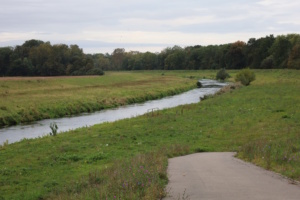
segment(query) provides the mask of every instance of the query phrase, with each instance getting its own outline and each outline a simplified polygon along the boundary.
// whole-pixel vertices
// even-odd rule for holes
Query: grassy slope
[[[107,72],[104,76],[82,77],[65,77],[31,78],[0,78],[0,126],[16,124],[17,123],[35,121],[39,119],[61,117],[67,115],[76,114],[84,112],[90,112],[101,109],[111,107],[143,101],[173,94],[195,87],[195,80],[181,77],[189,72],[183,72],[183,75],[178,76],[179,73],[167,73],[163,77],[161,72],[156,72]]]
[[[191,152],[200,151],[239,151],[238,156],[262,166],[278,172],[300,181],[300,115],[299,111],[300,103],[300,71],[278,70],[272,71],[256,71],[257,79],[251,86],[210,98],[198,104],[181,106],[176,108],[160,111],[153,116],[143,116],[132,119],[127,119],[112,123],[107,123],[87,128],[79,129],[53,137],[49,137],[33,140],[27,140],[14,144],[2,147],[0,151],[0,189],[2,196],[14,199],[35,199],[62,192],[67,187],[75,188],[78,193],[82,192],[77,183],[91,172],[104,168],[117,159],[128,159],[139,153],[154,151],[164,146],[175,144],[190,145]],[[229,74],[234,75],[234,70]]]

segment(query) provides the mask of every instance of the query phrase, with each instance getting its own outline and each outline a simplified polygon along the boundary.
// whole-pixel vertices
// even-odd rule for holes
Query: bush
[[[104,71],[103,71],[99,68],[94,68],[90,70],[85,74],[88,75],[101,75],[99,76],[104,75]]]
[[[199,80],[196,84],[198,88],[201,88],[202,86],[202,84]]]
[[[227,70],[223,69],[225,68],[221,69],[217,72],[216,79],[218,80],[222,80],[223,81],[231,76],[225,71]]]
[[[238,73],[237,74],[235,78],[235,81],[240,82],[244,85],[246,86],[250,85],[251,82],[255,80],[255,75],[253,71],[252,71],[248,68],[242,70]]]

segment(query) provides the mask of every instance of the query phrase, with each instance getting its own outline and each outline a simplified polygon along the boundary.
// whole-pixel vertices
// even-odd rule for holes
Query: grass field
[[[0,126],[10,125],[34,121],[47,118],[54,118],[86,112],[90,112],[126,104],[141,102],[152,99],[155,99],[185,91],[196,86],[196,80],[190,77],[189,72],[182,71],[181,73],[175,72],[162,74],[163,72],[155,71],[157,72],[108,72],[103,76],[75,77],[57,77],[13,78],[0,78]],[[206,71],[203,75],[210,75],[212,71]],[[198,72],[192,74],[200,75]]]
[[[5,145],[0,148],[0,195],[5,199],[73,199],[157,199],[164,195],[163,187],[166,183],[166,159],[170,157],[194,152],[213,151],[238,151],[238,157],[282,174],[295,180],[300,180],[300,71],[286,70],[261,70],[256,72],[256,80],[250,86],[228,91],[220,95],[215,96],[198,103],[160,111],[150,116],[145,115],[135,118],[97,125],[68,132],[55,136],[26,140],[10,145]],[[177,77],[202,76],[200,72],[185,72],[181,74],[177,72],[169,72]],[[229,71],[233,77],[236,71]]]

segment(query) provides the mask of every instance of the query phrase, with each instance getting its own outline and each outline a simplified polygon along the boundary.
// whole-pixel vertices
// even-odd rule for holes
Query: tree
[[[31,48],[36,47],[37,47],[45,42],[42,42],[44,41],[38,40],[33,39],[31,40],[26,41],[22,44],[21,48],[22,46],[23,56],[25,57],[29,57],[29,53]]]
[[[37,47],[38,46],[44,43],[44,42],[40,40],[30,39],[32,40],[28,40],[23,43],[22,47],[29,48]]]
[[[290,42],[287,38],[286,36],[277,36],[275,40],[275,41],[270,49],[269,53],[273,56],[274,66],[277,68],[285,68],[287,67],[288,57],[292,46]]]
[[[109,67],[111,67],[109,58],[105,55],[101,54],[96,54],[94,57],[94,64],[95,68],[98,68],[102,70],[108,70],[112,69]]]
[[[298,45],[295,45],[292,49],[288,59],[287,67],[291,69],[300,69],[300,44],[296,44]]]
[[[143,67],[145,70],[149,70],[158,69],[158,62],[157,55],[153,53],[149,52],[145,52],[147,53],[142,54],[142,63]]]
[[[240,69],[244,67],[245,67],[246,63],[246,59],[244,51],[245,51],[246,44],[245,43],[241,41],[234,42],[236,43],[231,44],[229,51],[228,51],[226,56],[227,56],[228,63],[230,68],[235,69]]]
[[[272,55],[264,59],[261,63],[260,68],[263,69],[270,69],[274,68],[274,60]]]
[[[64,44],[55,44],[57,45],[53,45],[52,48],[51,54],[48,59],[52,63],[53,67],[52,75],[66,75],[66,69],[69,62],[70,64],[71,54],[68,46]]]
[[[176,46],[172,48],[172,53],[171,53],[166,57],[164,65],[164,69],[169,70],[182,69],[186,68],[185,67],[186,56],[185,53],[183,49],[178,47],[179,46]]]
[[[2,47],[4,48],[0,48],[0,76],[2,76],[6,75],[7,70],[9,69],[10,63],[10,58],[13,52],[13,51],[12,47]]]
[[[33,39],[24,42],[24,44],[13,47],[8,47],[0,48],[0,76],[11,74],[45,76],[70,75],[81,75],[99,73],[104,70],[148,70],[159,69],[174,70],[191,69],[195,70],[200,69],[241,69],[246,67],[266,69],[277,68],[287,68],[299,69],[300,34],[289,34],[275,37],[272,35],[257,39],[251,37],[247,43],[240,41],[228,44],[203,46],[197,45],[183,48],[179,46],[168,47],[164,49],[159,53],[153,53],[149,52],[143,53],[137,51],[125,52],[125,48],[117,48],[110,54],[84,54],[81,48],[77,45],[72,45],[58,44],[52,45],[48,42]]]
[[[70,75],[81,75],[85,74],[86,70],[82,68],[85,67],[86,63],[85,56],[82,50],[83,49],[80,49],[78,45],[70,45],[70,62],[67,68],[67,73]]]
[[[300,35],[298,34],[289,34],[286,36],[289,41],[290,42],[292,46],[296,46],[294,45],[300,44]]]
[[[143,68],[142,54],[140,53],[135,54],[129,53],[131,54],[127,55],[128,60],[127,63],[127,69],[130,70],[142,70]]]
[[[25,76],[32,75],[32,65],[31,61],[26,58],[23,59],[23,60],[20,58],[18,58],[11,63],[10,67],[7,72],[7,75],[12,76]]]
[[[119,70],[121,70],[123,60],[125,59],[125,49],[123,48],[118,48],[114,50],[111,57],[112,64],[114,68],[114,69]]]
[[[245,53],[247,62],[246,65],[251,67],[252,68],[260,68],[265,65],[262,65],[262,62],[270,56],[269,50],[273,44],[275,40],[274,36],[272,35],[268,36],[264,37],[266,38],[260,38],[256,40],[255,38],[252,38],[248,41]]]
[[[29,53],[29,58],[31,61],[33,65],[33,73],[36,75],[43,76],[47,76],[51,75],[49,73],[50,62],[48,60],[50,54],[51,56],[52,52],[52,47],[49,41],[36,47],[31,48],[30,52]]]

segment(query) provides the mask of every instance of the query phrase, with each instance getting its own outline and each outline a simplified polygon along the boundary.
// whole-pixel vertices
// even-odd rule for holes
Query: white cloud
[[[33,38],[47,41],[65,43],[80,41],[84,49],[95,49],[90,40],[100,45],[105,43],[105,48],[113,48],[131,45],[132,48],[154,49],[166,45],[200,45],[227,43],[242,40],[246,41],[251,37],[261,37],[271,34],[282,34],[292,32],[300,32],[299,24],[300,18],[300,2],[283,0],[257,0],[253,1],[239,0],[230,0],[226,1],[216,0],[205,1],[193,0],[167,0],[163,1],[155,0],[112,0],[108,1],[100,0],[53,0],[49,1],[37,0],[1,0],[0,17],[0,45]]]
[[[257,2],[257,4],[265,6],[270,6],[274,8],[275,7],[281,7],[282,9],[282,5],[284,7],[292,7],[299,6],[300,4],[300,2],[287,0],[261,0]]]
[[[264,6],[266,6],[274,5],[274,0],[263,0],[257,3]],[[275,2],[276,2],[276,1],[275,0]]]
[[[135,29],[134,27],[138,27],[141,29],[150,30],[148,29],[155,30],[159,29],[166,30],[171,29],[182,26],[189,25],[205,24],[217,21],[216,17],[212,15],[208,15],[204,16],[193,16],[179,17],[175,17],[172,19],[157,19],[133,18],[121,19],[120,21],[122,26],[125,27],[131,27]]]

